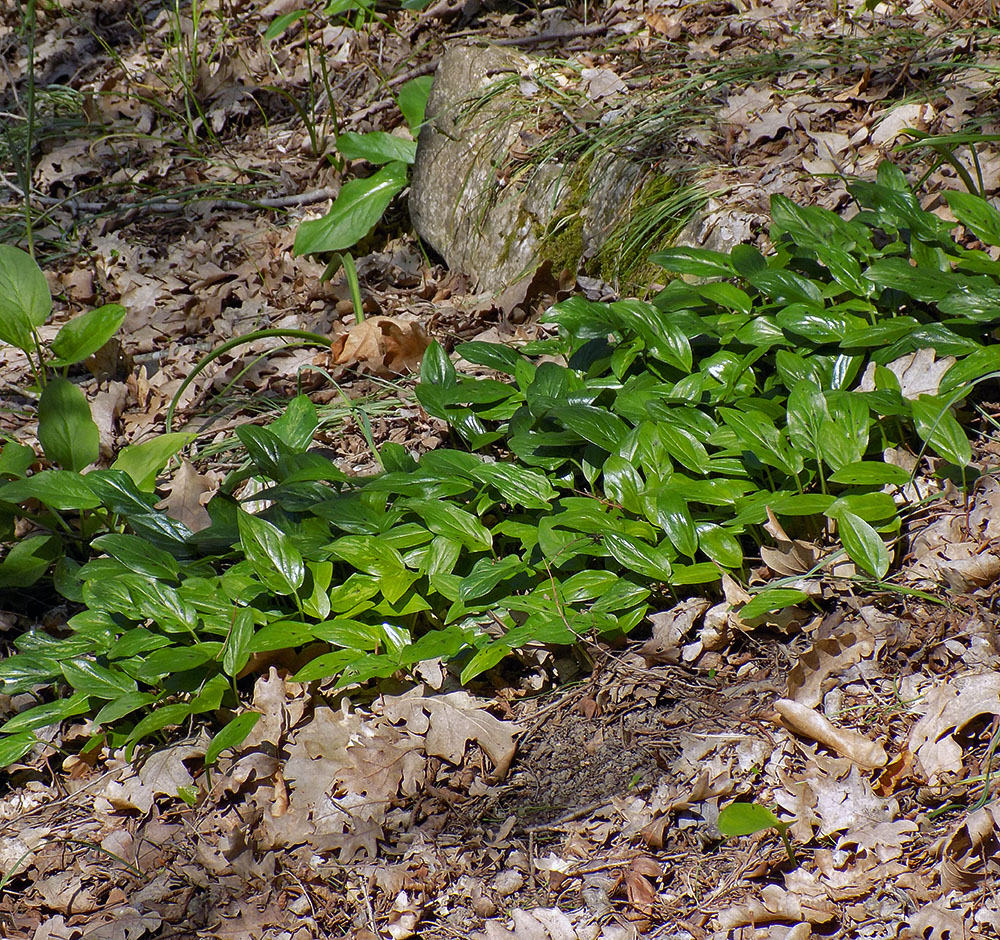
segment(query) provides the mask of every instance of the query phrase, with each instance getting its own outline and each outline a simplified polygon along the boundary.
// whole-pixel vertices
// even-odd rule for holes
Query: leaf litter
[[[909,522],[910,550],[898,579],[918,594],[856,597],[833,576],[823,582],[824,617],[806,605],[743,621],[738,612],[752,597],[732,582],[722,603],[685,602],[651,617],[651,640],[636,648],[585,647],[583,661],[541,649],[514,674],[461,691],[438,663],[423,664],[424,686],[310,696],[288,678],[298,664],[254,660],[256,728],[239,750],[204,768],[207,739],[182,740],[140,761],[84,753],[11,770],[0,804],[0,933],[13,938],[269,937],[478,937],[550,940],[656,937],[943,937],[1000,935],[1000,912],[991,889],[1000,837],[991,788],[1000,713],[1000,664],[995,636],[1000,490],[987,474],[966,497],[914,475],[907,495],[937,497]],[[100,299],[127,307],[125,350],[114,352],[89,386],[106,454],[162,428],[168,403],[199,359],[223,340],[282,325],[331,335],[338,389],[313,378],[316,400],[364,399],[392,379],[393,408],[370,418],[370,433],[418,451],[434,448],[443,432],[410,403],[406,381],[429,338],[533,338],[532,313],[569,286],[559,277],[496,299],[467,296],[463,283],[403,243],[358,259],[370,317],[356,329],[346,283],[322,282],[323,265],[291,254],[293,226],[259,203],[269,201],[301,220],[340,186],[337,169],[317,162],[310,135],[272,87],[304,89],[310,71],[304,43],[262,46],[258,34],[287,4],[201,20],[215,46],[187,78],[202,108],[188,120],[167,10],[111,22],[96,2],[41,9],[37,67],[83,87],[91,131],[126,119],[134,132],[117,141],[54,136],[44,141],[34,180],[51,214],[39,238],[61,240],[73,214],[90,213],[81,252],[50,275],[65,316]],[[592,108],[613,110],[630,81],[630,63],[664,40],[679,45],[678,63],[720,62],[758,45],[780,54],[796,39],[817,42],[815,56],[736,88],[711,88],[717,119],[681,135],[688,153],[713,152],[701,175],[717,196],[689,238],[714,248],[759,238],[771,192],[839,209],[847,190],[825,174],[865,175],[911,131],[958,132],[986,111],[997,80],[989,61],[965,60],[943,84],[932,70],[976,48],[976,5],[852,8],[850,30],[825,8],[774,1],[753,7],[615,4],[587,34],[569,9],[475,15],[466,4],[438,4],[405,20],[405,28],[325,26],[320,38],[341,97],[335,102],[342,129],[370,130],[392,114],[384,75],[404,76],[424,39],[435,51],[455,31],[505,38],[565,33]],[[314,358],[262,339],[216,361],[179,401],[186,420],[207,408],[199,442],[160,493],[174,515],[196,530],[216,481],[210,448],[228,433],[210,414],[229,406],[237,422],[266,397],[287,398]],[[735,798],[773,806],[790,825],[803,862],[792,870],[772,832],[720,844],[714,822],[721,807]],[[0,429],[24,441],[25,360],[0,346]],[[824,561],[817,546],[774,530],[759,576],[797,578]],[[924,352],[889,364],[907,398],[934,393],[948,361]],[[330,426],[324,442],[351,472],[366,470],[364,424],[355,415]],[[3,14],[1,96],[22,86],[26,65],[12,10]],[[988,193],[1000,189],[1000,151],[984,144],[977,168]],[[50,743],[69,748],[89,735],[88,722],[67,723]],[[837,64],[823,42],[858,38],[859,56]],[[887,42],[877,26],[912,31],[916,44]],[[920,84],[936,89],[931,100],[904,100]],[[608,34],[621,44],[609,55],[594,40]],[[943,163],[930,182],[947,182],[955,170]],[[18,211],[10,186],[0,214]]]

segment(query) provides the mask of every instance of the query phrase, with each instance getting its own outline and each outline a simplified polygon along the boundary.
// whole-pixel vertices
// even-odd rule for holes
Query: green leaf
[[[729,257],[724,253],[708,249],[691,247],[676,247],[671,249],[655,253],[650,256],[650,261],[673,273],[703,277],[718,277],[727,278],[732,277],[735,272]]]
[[[278,16],[273,19],[263,34],[262,38],[266,41],[270,42],[278,38],[292,25],[302,19],[308,17],[309,11],[305,9],[297,9]]]
[[[89,659],[75,659],[61,662],[60,666],[63,676],[72,688],[85,695],[101,699],[115,699],[124,694],[137,691],[136,681],[120,670],[107,668]]]
[[[307,395],[299,394],[290,401],[281,415],[269,425],[269,430],[279,438],[291,451],[302,452],[308,448],[319,425],[319,419],[315,405]]]
[[[699,549],[713,561],[726,568],[740,568],[743,563],[743,552],[738,539],[728,530],[714,523],[700,523],[696,525]]]
[[[137,536],[118,533],[108,533],[92,540],[91,546],[107,554],[131,570],[152,579],[174,580],[178,577],[179,567],[175,556]]]
[[[741,802],[735,802],[729,804],[719,812],[717,823],[719,831],[724,837],[732,837],[748,835],[772,828],[781,830],[787,826],[780,821],[770,809],[753,803]]]
[[[49,365],[55,367],[68,366],[82,361],[102,348],[118,331],[126,315],[126,310],[121,304],[111,303],[92,309],[69,320],[60,330],[52,342],[50,347],[56,358],[50,361]]]
[[[343,132],[336,138],[336,147],[347,160],[362,159],[376,165],[380,165],[396,161],[407,164],[413,164],[416,153],[416,141],[404,138],[382,131],[375,131],[366,133]]]
[[[490,531],[471,514],[449,502],[410,498],[401,501],[397,504],[416,513],[435,534],[454,539],[474,551],[484,551],[492,548],[493,540]]]
[[[874,263],[864,272],[863,277],[879,287],[895,289],[904,292],[914,299],[926,302],[936,302],[945,298],[956,285],[954,281],[940,272],[912,266],[905,258],[882,258]]]
[[[246,665],[251,653],[251,643],[254,637],[254,620],[252,611],[248,608],[239,608],[234,610],[232,624],[223,646],[222,653],[223,672],[232,677],[237,677]]]
[[[393,198],[406,186],[408,181],[406,164],[393,161],[368,179],[353,180],[343,185],[337,198],[326,216],[320,219],[302,222],[297,230],[293,250],[298,255],[345,250],[352,247],[369,233],[381,218]]]
[[[464,601],[470,601],[487,595],[500,583],[527,569],[526,565],[517,556],[511,555],[497,561],[487,557],[478,560],[468,575],[463,579],[459,588],[459,598]]]
[[[406,568],[400,552],[378,536],[348,535],[338,539],[330,545],[330,551],[337,557],[343,560],[358,570],[382,579],[401,576]]]
[[[431,342],[424,354],[421,364],[420,381],[429,385],[446,388],[454,388],[457,383],[457,378],[455,368],[443,347],[436,340]]]
[[[237,716],[227,723],[225,727],[213,736],[205,753],[204,762],[206,767],[214,764],[223,751],[233,748],[237,748],[248,736],[262,716],[258,711],[247,711]]]
[[[957,191],[946,191],[944,196],[956,218],[981,241],[992,246],[1000,246],[1000,212],[987,201],[978,195]]]
[[[155,487],[157,477],[171,459],[195,439],[196,434],[187,432],[171,432],[161,434],[141,444],[125,446],[119,453],[111,468],[125,472],[141,491],[152,493]]]
[[[91,415],[89,403],[81,390],[75,385],[60,376],[49,380],[42,392],[38,406],[38,437],[47,458],[67,470],[79,471],[96,461],[100,455],[99,431]]]
[[[44,324],[51,310],[52,302],[47,280],[35,261],[30,255],[10,245],[0,245],[0,340],[31,354],[35,352],[33,337],[34,329]]]
[[[619,444],[628,432],[629,428],[622,420],[607,410],[590,405],[580,404],[554,408],[550,414],[565,427],[577,434],[585,440],[595,444],[610,453],[616,452]]]
[[[829,477],[830,482],[845,485],[882,485],[891,484],[899,486],[904,485],[910,481],[910,474],[899,466],[871,461],[859,461],[843,466]]]
[[[939,454],[947,460],[960,467],[968,466],[972,459],[971,447],[965,432],[959,423],[951,413],[946,400],[930,395],[921,395],[911,403],[912,412],[917,433]]]
[[[70,697],[35,706],[16,715],[0,726],[0,733],[9,734],[31,731],[56,724],[67,718],[86,713],[89,709],[89,703],[86,694],[78,693]]]
[[[507,463],[498,462],[493,464],[483,463],[471,469],[470,474],[477,481],[491,485],[496,489],[504,500],[515,506],[538,510],[547,509],[558,494],[543,474],[528,468]]]
[[[848,511],[840,511],[834,517],[838,524],[838,533],[848,555],[857,565],[869,574],[880,580],[885,577],[890,565],[890,558],[884,542],[872,526],[856,514]]]
[[[162,693],[156,692],[133,692],[121,696],[109,702],[98,711],[94,719],[95,725],[99,727],[115,723],[122,718],[157,701]]]
[[[645,575],[659,581],[669,582],[672,570],[670,559],[664,551],[632,537],[622,534],[609,532],[603,536],[602,541],[614,558],[629,570]]]
[[[802,603],[808,600],[808,595],[798,589],[777,588],[764,591],[756,595],[738,611],[740,618],[746,621],[752,621],[769,613]]]
[[[5,768],[19,760],[33,748],[39,741],[32,732],[21,732],[16,734],[0,738],[0,768]]]
[[[87,482],[87,477],[71,470],[42,470],[27,478],[0,485],[0,501],[19,502],[29,499],[36,499],[47,507],[58,510],[85,510],[94,508],[101,503]]]
[[[693,558],[697,550],[698,540],[693,522],[685,500],[675,491],[668,486],[660,488],[656,493],[655,497],[653,517],[680,554]]]
[[[63,551],[60,541],[57,537],[48,535],[35,535],[20,539],[13,544],[0,564],[0,588],[22,588],[31,586],[41,578]]]
[[[406,123],[412,133],[416,136],[419,127],[424,123],[426,107],[433,81],[433,75],[426,75],[409,80],[401,86],[397,98],[398,105]]]
[[[240,509],[237,513],[237,518],[240,540],[249,561],[260,580],[276,593],[284,595],[295,594],[304,581],[305,571],[302,555],[287,536],[274,525],[259,517],[251,515]]]

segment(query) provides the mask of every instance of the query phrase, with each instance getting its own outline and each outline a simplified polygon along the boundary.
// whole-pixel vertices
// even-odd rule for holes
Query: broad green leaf
[[[158,692],[134,692],[125,694],[109,702],[100,709],[95,716],[94,720],[97,727],[113,724],[122,718],[157,701],[162,694]]]
[[[63,549],[59,539],[50,535],[34,535],[17,540],[7,552],[0,563],[0,588],[23,588],[31,586],[41,578],[56,559],[62,555]]]
[[[650,261],[673,273],[703,277],[715,277],[730,278],[735,272],[729,258],[726,254],[708,249],[691,247],[676,247],[671,249],[655,253],[650,256]]]
[[[47,458],[67,470],[79,471],[98,460],[100,452],[98,428],[92,418],[89,404],[83,393],[76,385],[61,377],[54,377],[49,380],[43,391],[38,404],[38,437]]]
[[[781,822],[770,809],[757,804],[744,802],[735,802],[729,804],[719,812],[717,823],[719,831],[723,836],[730,837],[749,835],[765,830],[773,828],[781,830],[787,825]]]
[[[719,525],[712,523],[698,523],[696,526],[699,549],[713,561],[726,568],[740,568],[743,563],[743,552],[739,541],[733,533]]]
[[[446,389],[456,387],[457,379],[455,368],[443,347],[436,341],[432,341],[425,352],[421,363],[420,380],[422,385],[440,386]]]
[[[69,697],[35,706],[16,715],[0,726],[0,733],[9,734],[32,731],[58,723],[67,718],[86,713],[90,709],[86,693],[78,693]]]
[[[628,432],[629,428],[622,420],[607,410],[590,405],[581,404],[577,405],[567,405],[553,409],[551,415],[564,426],[584,439],[611,453],[617,451],[620,442]]]
[[[312,660],[300,669],[292,678],[297,682],[308,682],[322,679],[338,677],[348,665],[367,658],[367,654],[348,649],[344,649],[321,655]]]
[[[177,578],[179,571],[179,566],[175,556],[137,536],[117,533],[108,533],[92,540],[91,546],[107,554],[138,574],[154,579],[173,580]]]
[[[248,560],[261,581],[276,593],[286,595],[295,594],[304,581],[305,571],[302,555],[287,536],[273,524],[259,517],[247,513],[241,509],[236,513],[241,542]]]
[[[222,657],[223,671],[228,675],[235,678],[240,674],[248,662],[251,652],[250,646],[254,636],[254,619],[250,608],[238,608],[234,609],[231,627],[222,648]]]
[[[879,287],[895,289],[904,292],[914,299],[927,302],[936,302],[944,299],[957,285],[954,281],[939,272],[911,266],[907,260],[902,258],[884,258],[875,262],[864,272],[863,277]]]
[[[59,659],[53,652],[23,652],[0,660],[0,691],[8,695],[14,695],[31,690],[34,686],[50,682],[60,676]]]
[[[709,468],[709,455],[703,444],[687,428],[660,422],[657,425],[657,433],[662,444],[671,458],[693,472],[701,474],[707,473]]]
[[[132,531],[172,551],[186,552],[186,541],[192,535],[187,527],[154,508],[155,499],[152,495],[142,492],[127,473],[114,469],[106,471],[98,470],[87,474],[87,482],[104,505],[112,511],[127,518]]]
[[[946,191],[944,196],[956,218],[972,232],[980,241],[993,246],[1000,246],[1000,212],[984,198],[975,194],[957,191]]]
[[[76,472],[68,470],[42,470],[27,478],[0,485],[0,501],[21,502],[27,499],[36,499],[44,505],[57,510],[83,510],[95,508],[101,503],[87,482],[87,477]]]
[[[900,466],[872,461],[859,461],[843,466],[829,477],[830,482],[847,485],[881,485],[890,484],[901,486],[909,482],[911,475]]]
[[[911,403],[912,412],[917,433],[941,456],[960,467],[968,466],[972,459],[971,447],[963,428],[951,413],[946,400],[930,395],[921,395]]]
[[[293,451],[300,452],[308,448],[319,425],[319,418],[314,404],[306,394],[299,394],[290,401],[281,415],[269,425],[269,430]]]
[[[463,578],[459,590],[459,598],[464,601],[474,600],[490,593],[497,585],[523,571],[527,570],[527,566],[516,555],[511,555],[497,561],[487,557],[478,560],[468,575]]]
[[[809,306],[821,306],[823,301],[822,292],[816,283],[792,271],[773,268],[766,268],[751,273],[747,278],[748,282],[776,302],[784,305],[793,304],[803,304]]]
[[[848,555],[857,565],[869,574],[880,580],[885,576],[890,565],[890,558],[884,542],[872,526],[859,516],[849,511],[841,511],[835,515],[838,526],[838,533]]]
[[[459,681],[464,685],[477,676],[492,668],[510,654],[511,646],[501,640],[479,649],[466,664],[461,672]]]
[[[344,132],[336,138],[336,147],[347,160],[363,159],[375,165],[380,165],[396,161],[407,164],[414,163],[416,151],[416,141],[381,131],[364,133]]]
[[[297,255],[346,250],[352,247],[369,233],[381,218],[394,196],[406,186],[408,182],[406,164],[393,161],[368,179],[358,179],[345,183],[329,212],[321,219],[305,221],[297,229],[293,251]]]
[[[195,439],[196,434],[187,432],[170,432],[158,435],[148,441],[135,445],[128,445],[121,450],[112,465],[112,469],[124,471],[141,491],[152,493],[155,487],[157,477],[171,459]]]
[[[213,657],[203,644],[198,646],[161,648],[152,652],[144,658],[141,666],[137,671],[137,678],[141,681],[153,683],[165,676],[196,668],[210,661]]]
[[[752,621],[769,613],[802,603],[808,600],[808,595],[798,589],[780,588],[775,588],[758,593],[738,611],[740,618],[746,621]]]
[[[0,448],[0,477],[10,477],[17,479],[24,477],[31,466],[37,459],[33,448],[23,444],[19,444],[13,441],[9,441]]]
[[[10,245],[0,245],[0,341],[13,345],[27,352],[34,353],[33,329],[43,325],[51,310],[52,302],[47,280],[38,265],[30,255]]]
[[[223,751],[233,748],[237,748],[248,736],[262,716],[261,712],[247,711],[230,720],[225,727],[213,736],[205,753],[204,763],[206,767],[214,764]]]
[[[545,475],[533,470],[509,463],[498,462],[493,464],[482,463],[472,469],[471,474],[476,480],[493,486],[504,500],[515,506],[538,510],[547,509],[558,494]]]
[[[400,507],[408,509],[416,513],[434,534],[454,539],[474,551],[484,551],[491,548],[493,542],[491,532],[470,513],[451,503],[431,500],[410,498],[399,502]]]
[[[89,659],[75,659],[59,663],[63,676],[72,688],[86,696],[92,696],[99,699],[115,699],[124,694],[137,691],[136,681],[120,670],[107,668]]]
[[[685,500],[668,485],[659,489],[653,497],[653,507],[652,518],[661,527],[668,538],[680,554],[693,558],[697,550],[698,540],[694,525]]]
[[[612,453],[603,464],[603,488],[605,497],[628,511],[635,513],[641,512],[642,506],[640,496],[646,486],[638,470],[627,459]]]
[[[182,724],[192,715],[191,703],[176,703],[162,706],[146,716],[138,722],[129,735],[128,740],[129,744],[138,742],[148,735],[166,728]]]
[[[426,106],[433,80],[433,75],[426,75],[417,77],[406,82],[401,86],[397,96],[397,103],[409,129],[416,136],[419,128],[424,123]]]
[[[602,541],[614,558],[627,569],[660,581],[669,582],[672,570],[670,559],[663,550],[624,534],[610,532],[605,534]]]
[[[33,748],[38,740],[32,732],[21,732],[0,738],[0,768],[5,768],[19,760]]]
[[[118,331],[126,315],[126,309],[116,302],[92,309],[69,320],[60,330],[49,346],[56,357],[48,363],[54,367],[62,367],[81,362],[102,348]]]
[[[381,578],[389,578],[401,575],[406,567],[400,552],[378,536],[348,535],[338,539],[330,545],[330,552],[360,571]]]

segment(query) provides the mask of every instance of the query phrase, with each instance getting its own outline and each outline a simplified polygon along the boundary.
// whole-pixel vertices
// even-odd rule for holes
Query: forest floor
[[[8,940],[243,938],[615,938],[1000,937],[1000,899],[995,892],[1000,823],[992,798],[991,763],[1000,732],[1000,644],[995,637],[1000,488],[987,474],[970,496],[944,486],[932,508],[911,522],[900,582],[933,594],[855,594],[841,581],[821,582],[820,614],[730,636],[720,648],[696,625],[718,597],[690,600],[655,615],[630,646],[539,654],[464,692],[438,663],[422,667],[423,689],[387,685],[337,709],[315,707],[278,666],[261,670],[253,700],[267,717],[255,743],[208,775],[200,767],[204,738],[184,739],[131,766],[115,753],[92,762],[53,751],[8,771],[0,784],[0,935]],[[280,326],[338,335],[355,320],[346,281],[291,250],[297,222],[320,216],[350,170],[323,156],[341,131],[391,130],[402,121],[392,93],[407,79],[431,72],[447,41],[494,39],[629,80],[749,62],[743,80],[701,88],[713,105],[679,139],[671,160],[693,160],[718,212],[737,214],[749,237],[765,240],[770,193],[842,210],[848,201],[842,175],[870,176],[910,129],[997,134],[998,34],[990,3],[804,4],[785,0],[530,6],[440,1],[422,11],[375,10],[348,26],[316,13],[270,42],[261,35],[294,1],[213,0],[175,6],[131,0],[39,4],[34,81],[41,121],[33,170],[36,250],[57,302],[50,334],[75,311],[115,300],[129,310],[119,349],[93,365],[86,388],[101,430],[104,456],[163,432],[168,404],[204,354],[230,338]],[[199,435],[172,487],[174,502],[197,508],[237,462],[234,426],[275,416],[301,383],[322,410],[320,442],[346,472],[374,471],[367,435],[424,453],[448,433],[416,404],[411,375],[386,376],[379,354],[362,347],[338,358],[262,338],[214,361],[181,394],[175,424]],[[533,336],[540,311],[572,281],[514,299],[485,296],[425,253],[398,206],[356,258],[367,314],[410,315],[447,348],[474,337],[514,342]],[[0,241],[23,243],[22,203],[11,143],[28,85],[19,7],[0,11],[0,110],[10,114],[0,194]],[[326,845],[298,826],[303,805],[362,794],[392,805],[383,828]],[[774,830],[723,842],[714,826],[720,807],[738,797],[779,808],[797,857],[794,865]],[[30,440],[26,365],[16,350],[0,346],[0,434]],[[56,630],[66,614],[14,596],[0,610],[3,644],[30,627]],[[953,169],[919,148],[894,154],[915,180],[926,167],[927,209],[947,211],[933,193],[957,186]],[[809,570],[814,547],[775,534],[778,546],[761,564],[784,576]],[[976,150],[985,194],[1000,192],[1000,149],[986,139]],[[67,722],[55,743],[70,752],[88,729]],[[996,443],[984,434],[976,447],[980,471],[995,463]],[[439,704],[414,707],[424,690]],[[17,709],[0,695],[0,715]]]

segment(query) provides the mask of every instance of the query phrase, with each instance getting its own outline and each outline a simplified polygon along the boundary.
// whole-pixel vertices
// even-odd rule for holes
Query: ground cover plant
[[[382,445],[379,475],[351,479],[309,448],[319,420],[308,398],[299,395],[269,427],[238,427],[249,461],[207,506],[213,525],[196,534],[154,507],[155,498],[126,469],[30,474],[17,445],[6,444],[0,503],[9,519],[37,504],[61,525],[41,537],[82,539],[101,556],[59,571],[56,587],[86,608],[69,620],[66,638],[29,632],[0,667],[7,695],[67,685],[73,694],[50,696],[3,724],[0,754],[8,764],[35,746],[34,730],[88,710],[96,720],[92,742],[130,748],[171,726],[240,707],[240,679],[252,655],[309,647],[313,652],[295,680],[335,680],[335,688],[405,673],[421,661],[443,656],[468,681],[526,647],[630,633],[651,609],[689,586],[716,584],[724,572],[744,581],[769,519],[847,555],[860,578],[881,583],[889,574],[911,472],[881,459],[887,448],[929,449],[959,476],[971,459],[970,443],[952,411],[998,364],[997,349],[983,335],[999,317],[1000,266],[984,252],[954,242],[950,225],[922,209],[898,168],[884,162],[875,181],[850,184],[861,211],[851,220],[774,196],[771,255],[741,245],[729,253],[677,248],[654,257],[677,277],[649,303],[632,300],[597,303],[574,297],[554,305],[544,319],[559,326],[558,336],[517,347],[479,342],[459,344],[457,354],[500,378],[462,376],[438,344],[424,358],[417,398],[429,413],[450,423],[455,443],[414,460],[400,445]],[[1000,214],[979,196],[952,192],[948,203],[961,222],[985,244],[1000,245]],[[748,622],[810,598],[798,587],[767,586],[741,610]],[[905,387],[891,366],[930,349],[937,363]],[[218,734],[213,756],[248,733],[257,713],[244,713]],[[60,513],[99,508],[105,528],[73,527]],[[232,492],[250,476],[261,483],[241,505]]]

